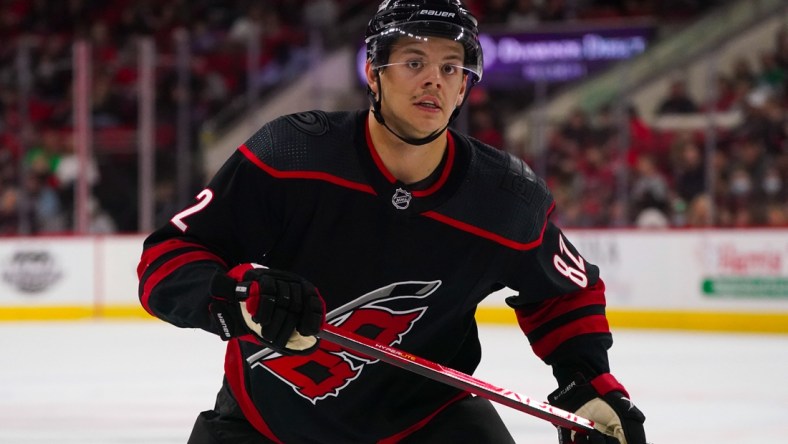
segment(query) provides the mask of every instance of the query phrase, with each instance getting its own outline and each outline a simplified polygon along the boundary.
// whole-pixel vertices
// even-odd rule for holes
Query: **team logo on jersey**
[[[395,208],[402,210],[407,209],[412,199],[412,194],[406,190],[401,188],[397,188],[392,198],[392,203]]]
[[[435,292],[442,281],[420,282],[411,281],[392,284],[370,292],[327,314],[328,323],[381,343],[396,347],[427,312],[426,298]],[[253,368],[259,366],[268,371],[287,384],[298,394],[314,404],[330,396],[338,396],[340,391],[357,379],[368,366],[375,364],[379,360],[356,354],[327,341],[321,341],[318,351],[305,356],[283,356],[273,352],[262,353],[263,357],[253,361]]]
[[[298,129],[309,135],[318,136],[325,134],[329,129],[329,124],[328,119],[324,113],[315,111],[311,111],[309,112],[303,112],[286,116],[286,119]]]

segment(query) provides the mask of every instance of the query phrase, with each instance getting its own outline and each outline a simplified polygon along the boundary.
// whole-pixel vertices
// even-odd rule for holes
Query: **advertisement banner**
[[[523,85],[539,81],[551,83],[560,83],[581,79],[602,71],[614,63],[635,57],[646,51],[655,33],[654,26],[634,26],[632,27],[565,30],[554,32],[494,33],[480,33],[480,39],[484,55],[484,67],[483,82],[486,88],[501,89],[521,89]],[[366,84],[365,72],[366,50],[363,44],[357,52],[357,72],[361,83]]]
[[[570,238],[587,260],[599,266],[606,285],[609,306],[621,308],[634,307],[640,308],[768,311],[776,310],[788,311],[788,234],[783,230],[687,230],[663,232],[630,230],[584,231],[571,232]]]
[[[788,332],[788,230],[773,229],[723,230],[624,230],[565,230],[566,238],[574,244],[585,260],[598,266],[606,287],[607,311],[611,324],[633,327],[695,329],[734,331]],[[152,318],[139,306],[137,268],[144,236],[126,236],[11,238],[0,239],[0,320],[82,319],[91,317]],[[514,312],[504,303],[504,298],[515,294],[514,290],[505,288],[484,300],[476,314],[480,322],[515,322]]]
[[[92,305],[94,301],[96,279],[94,257],[94,244],[90,238],[33,238],[3,239],[0,243],[0,306]]]
[[[704,257],[701,279],[701,289],[703,297],[709,300],[731,300],[770,301],[788,304],[788,239],[769,231],[747,233],[746,237],[732,233],[718,233],[707,236],[703,247]]]
[[[618,309],[754,311],[761,312],[778,311],[788,313],[788,233],[784,230],[682,230],[669,231],[647,230],[566,230],[567,237],[577,248],[583,257],[600,268],[600,276],[605,282],[608,307]],[[503,296],[514,294],[513,290],[505,289],[484,302],[485,305],[504,307]]]

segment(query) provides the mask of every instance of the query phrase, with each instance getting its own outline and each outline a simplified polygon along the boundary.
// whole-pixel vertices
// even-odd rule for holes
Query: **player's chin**
[[[411,132],[412,136],[411,137],[415,139],[419,139],[428,137],[432,136],[437,132],[443,130],[446,125],[444,124],[437,126],[423,126],[416,130]]]
[[[446,127],[448,123],[448,117],[442,114],[429,114],[416,116],[412,123],[413,131],[424,134],[418,137],[425,137],[431,135],[436,131],[438,131]]]

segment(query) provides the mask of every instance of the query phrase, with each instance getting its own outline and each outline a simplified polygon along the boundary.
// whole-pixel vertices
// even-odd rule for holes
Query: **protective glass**
[[[420,59],[410,59],[405,61],[389,63],[376,67],[380,69],[388,68],[396,71],[398,75],[406,77],[413,78],[423,75],[425,72],[430,73],[437,71],[444,80],[449,81],[461,81],[465,74],[472,74],[472,71],[463,66],[450,63],[445,63],[431,62]]]

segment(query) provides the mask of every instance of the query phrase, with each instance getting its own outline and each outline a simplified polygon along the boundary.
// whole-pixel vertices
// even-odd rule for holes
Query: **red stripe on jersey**
[[[377,444],[393,444],[399,442],[404,438],[421,429],[433,418],[447,407],[456,402],[470,396],[468,392],[463,392],[420,421],[401,432],[395,435],[383,439],[377,442]]]
[[[212,261],[224,265],[224,263],[217,255],[204,250],[198,251],[191,251],[175,257],[162,265],[147,277],[144,283],[143,292],[140,298],[142,305],[148,313],[153,314],[152,310],[149,305],[150,293],[155,286],[175,270],[187,264],[199,261]]]
[[[281,179],[302,179],[321,180],[343,187],[375,195],[377,195],[370,185],[351,181],[328,173],[315,171],[281,171],[266,164],[250,151],[246,145],[240,145],[239,149],[246,158],[272,176]]]
[[[178,239],[171,239],[148,248],[142,253],[140,262],[137,268],[138,279],[141,278],[148,266],[160,257],[165,254],[172,251],[183,248],[197,248],[204,249],[204,247],[200,245],[183,241]]]
[[[426,189],[413,191],[412,196],[422,198],[432,194],[442,187],[448,179],[453,166],[455,155],[455,145],[453,137],[451,133],[447,132],[447,160],[439,178],[436,182]],[[396,177],[386,168],[374,146],[369,128],[369,121],[368,119],[365,128],[365,133],[367,145],[374,162],[380,171],[389,182],[393,184],[397,181]]]
[[[461,230],[492,241],[507,247],[517,250],[523,251],[532,249],[540,245],[547,225],[546,222],[542,228],[538,238],[533,241],[525,243],[515,241],[504,237],[500,235],[469,224],[449,217],[434,211],[428,211],[421,214],[423,215]]]
[[[606,305],[604,282],[600,279],[592,286],[577,292],[549,299],[542,301],[537,308],[527,311],[520,309],[516,310],[517,319],[522,331],[527,335],[544,324],[560,316],[583,307],[594,305]]]
[[[377,166],[379,170],[390,183],[394,184],[397,180],[384,165],[374,146],[371,138],[371,134],[369,128],[369,121],[367,118],[365,129],[365,134],[367,145],[374,162]]]
[[[256,408],[245,387],[245,374],[244,367],[245,361],[240,350],[239,340],[232,339],[228,341],[225,361],[225,374],[227,379],[228,385],[240,408],[245,417],[254,428],[267,438],[277,443],[282,444],[283,442],[277,438],[262,417]]]
[[[551,331],[543,337],[531,344],[533,350],[536,355],[543,360],[553,352],[559,346],[566,341],[570,339],[581,335],[599,333],[609,333],[609,326],[606,316],[602,315],[594,315],[578,319],[561,326]]]
[[[447,132],[447,140],[448,138],[447,147],[448,152],[447,155],[447,160],[440,177],[435,183],[426,189],[422,190],[416,190],[412,193],[414,197],[425,197],[430,195],[442,187],[447,180],[453,166],[455,154],[455,146],[453,136]]]

